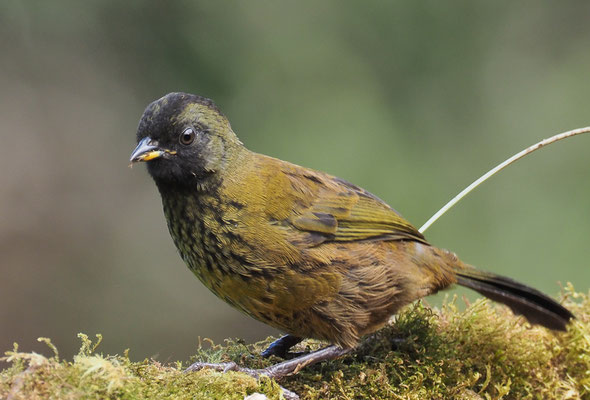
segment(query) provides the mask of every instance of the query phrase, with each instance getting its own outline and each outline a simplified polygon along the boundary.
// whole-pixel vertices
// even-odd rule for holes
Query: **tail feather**
[[[564,331],[569,321],[575,317],[571,312],[550,297],[535,289],[520,283],[509,278],[478,270],[470,266],[462,265],[456,269],[457,284],[472,289],[493,300],[506,305],[511,308],[514,313],[524,315],[530,323],[542,325],[550,329]]]

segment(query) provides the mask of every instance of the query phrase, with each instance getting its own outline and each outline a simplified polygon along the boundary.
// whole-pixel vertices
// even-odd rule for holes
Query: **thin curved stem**
[[[506,167],[527,155],[545,146],[569,137],[575,136],[581,134],[590,132],[590,126],[586,127],[580,128],[558,134],[543,140],[525,149],[506,160],[482,176],[467,187],[452,199],[428,220],[419,230],[422,234],[437,220],[462,199],[473,190],[492,176]]]

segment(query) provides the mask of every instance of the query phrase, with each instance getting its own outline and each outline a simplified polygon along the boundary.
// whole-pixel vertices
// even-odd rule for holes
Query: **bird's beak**
[[[141,162],[146,162],[160,157],[166,152],[159,148],[157,142],[153,140],[150,137],[146,137],[140,141],[137,146],[132,153],[130,159],[130,163]]]

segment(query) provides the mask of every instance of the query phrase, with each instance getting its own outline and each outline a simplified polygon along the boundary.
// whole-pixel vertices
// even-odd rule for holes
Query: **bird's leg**
[[[298,373],[302,368],[324,361],[335,359],[347,354],[353,350],[352,348],[344,349],[335,345],[331,345],[322,349],[282,362],[260,370],[261,373],[275,379],[279,379],[286,376]]]
[[[272,342],[261,354],[262,358],[267,358],[274,355],[284,359],[288,357],[288,350],[295,345],[302,341],[302,338],[287,334]]]
[[[262,369],[252,369],[238,366],[235,362],[221,363],[209,363],[197,362],[188,367],[184,372],[190,372],[208,368],[223,372],[232,371],[242,372],[257,378],[264,375],[274,379],[279,379],[286,376],[298,373],[304,367],[320,362],[337,358],[349,353],[352,349],[344,349],[335,345],[331,345],[322,349],[300,356],[296,358],[278,363]]]
[[[199,370],[207,368],[225,372],[230,371],[236,371],[245,373],[257,379],[264,375],[277,380],[288,375],[296,374],[304,367],[343,356],[353,350],[352,348],[347,349],[343,349],[335,345],[332,345],[308,354],[303,355],[296,358],[278,363],[262,369],[251,369],[238,366],[235,362],[221,363],[210,363],[198,362],[194,363],[185,370],[185,373]],[[282,387],[283,395],[286,400],[299,400],[299,395]],[[271,346],[282,339],[293,341],[298,338],[288,335],[286,335],[274,342]]]

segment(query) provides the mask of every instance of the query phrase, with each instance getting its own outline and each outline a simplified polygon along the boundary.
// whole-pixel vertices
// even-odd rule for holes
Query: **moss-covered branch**
[[[530,326],[504,308],[479,300],[460,312],[452,302],[439,310],[431,310],[420,303],[405,310],[395,322],[364,341],[358,350],[348,357],[310,367],[280,382],[282,386],[298,393],[302,399],[441,399],[456,398],[479,399],[519,399],[523,398],[562,399],[590,399],[590,299],[588,295],[574,292],[571,287],[565,291],[564,302],[577,317],[566,333],[554,333],[542,328]],[[6,354],[11,366],[0,373],[0,399],[153,399],[240,399],[258,392],[270,399],[281,398],[281,390],[278,384],[268,379],[256,380],[246,375],[230,372],[225,374],[207,370],[183,375],[184,364],[164,365],[152,360],[132,363],[127,356],[107,356],[96,353],[97,342],[93,344],[85,335],[81,335],[82,348],[72,361],[60,360],[56,349],[51,346],[55,355],[49,358],[38,354],[19,352],[17,347]],[[222,346],[202,346],[194,359],[212,362],[232,360],[251,367],[266,366],[278,360],[263,360],[257,355],[269,341],[247,346],[239,341],[228,341]],[[314,349],[321,345],[313,341],[305,341],[298,350]]]

